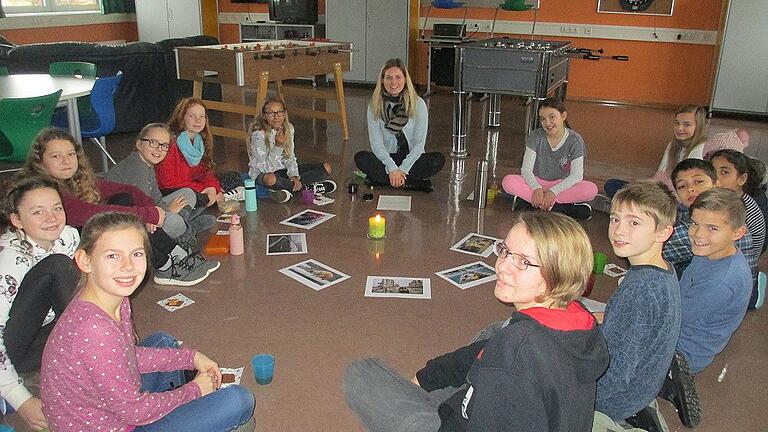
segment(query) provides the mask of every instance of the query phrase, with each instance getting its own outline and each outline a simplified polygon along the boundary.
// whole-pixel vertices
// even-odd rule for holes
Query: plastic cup
[[[302,189],[302,200],[305,205],[312,205],[315,198],[315,196],[314,191],[308,189],[304,189],[303,191]]]
[[[274,365],[275,359],[273,355],[269,354],[258,354],[252,358],[251,362],[256,382],[261,385],[266,385],[272,382],[274,370]]]
[[[596,274],[602,274],[607,263],[607,255],[599,252],[594,252],[593,273]]]

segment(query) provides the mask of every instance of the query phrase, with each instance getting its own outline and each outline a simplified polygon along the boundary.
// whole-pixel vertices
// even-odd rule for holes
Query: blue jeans
[[[604,185],[604,189],[605,193],[611,200],[614,196],[620,189],[629,184],[627,181],[619,179],[607,179]]]
[[[215,432],[223,432],[230,431],[247,422],[252,416],[255,402],[252,394],[242,386],[233,385],[187,403],[177,408],[161,419],[151,424],[136,427],[135,432],[165,432],[197,430]],[[185,384],[183,371],[157,372],[142,374],[142,391],[149,392],[161,392],[170,390]],[[162,332],[158,332],[142,340],[138,345],[146,347],[179,348],[178,342],[169,334]]]

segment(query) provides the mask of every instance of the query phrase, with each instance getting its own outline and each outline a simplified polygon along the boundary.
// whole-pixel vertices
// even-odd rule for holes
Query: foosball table
[[[255,106],[245,105],[243,100],[234,103],[205,100],[207,109],[243,115],[257,115],[267,95],[269,83],[274,81],[279,98],[284,99],[285,95],[336,100],[339,112],[318,111],[300,108],[290,108],[291,115],[305,116],[340,122],[343,140],[349,140],[348,125],[342,73],[350,70],[351,54],[350,43],[297,40],[271,40],[269,41],[176,48],[177,78],[193,81],[193,96],[201,99],[203,82],[216,83],[225,86],[256,89],[256,101]],[[312,89],[294,88],[283,85],[282,80],[333,73],[335,84],[335,92]],[[215,135],[237,138],[245,138],[245,130],[211,126],[211,131]]]

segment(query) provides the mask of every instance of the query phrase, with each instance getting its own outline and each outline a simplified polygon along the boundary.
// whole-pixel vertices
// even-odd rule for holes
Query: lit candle
[[[372,239],[380,239],[385,237],[386,227],[386,221],[384,217],[378,214],[377,215],[369,218],[369,226],[368,237]]]

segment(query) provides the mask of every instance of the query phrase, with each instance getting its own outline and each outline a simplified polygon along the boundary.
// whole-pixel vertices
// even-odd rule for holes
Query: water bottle
[[[474,189],[474,200],[477,208],[485,208],[486,206],[488,175],[488,161],[484,159],[478,161]]]
[[[252,212],[257,211],[257,204],[256,189],[255,180],[249,178],[244,180],[245,196],[245,208],[247,212]]]
[[[230,243],[229,247],[231,255],[242,255],[244,252],[244,237],[243,228],[240,224],[240,215],[234,214],[231,220],[231,224],[229,232],[229,237]]]

